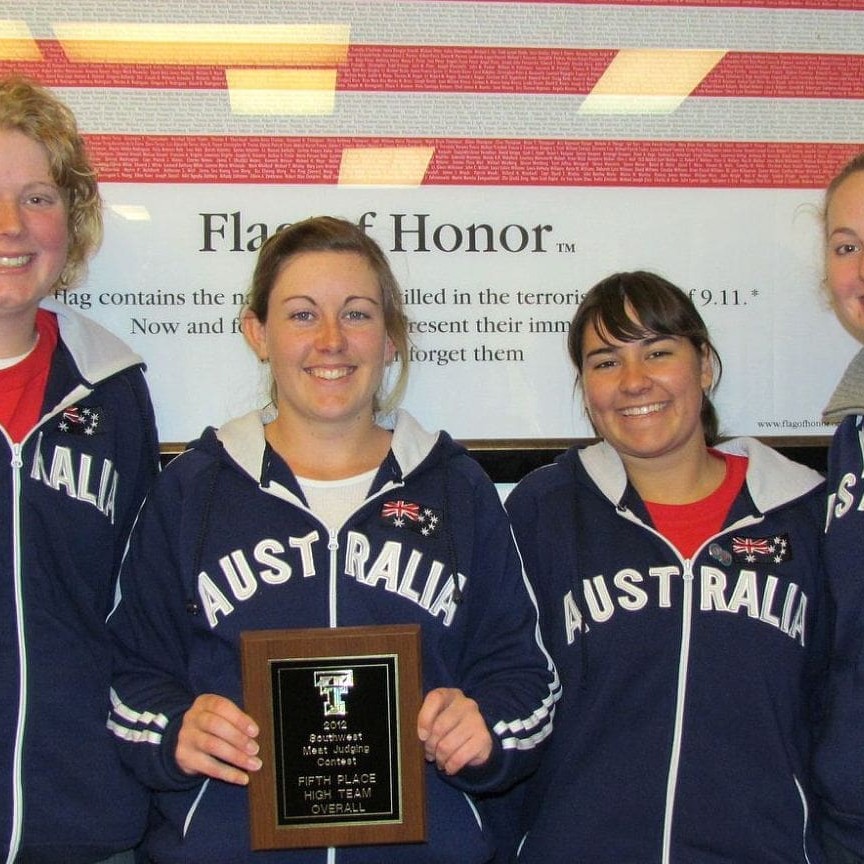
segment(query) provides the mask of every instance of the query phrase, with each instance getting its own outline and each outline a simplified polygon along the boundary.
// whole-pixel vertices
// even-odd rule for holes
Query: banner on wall
[[[324,211],[353,219],[379,241],[394,265],[412,323],[411,380],[406,405],[429,427],[444,426],[460,439],[522,440],[589,436],[564,347],[569,321],[587,287],[617,269],[657,270],[688,291],[706,318],[725,365],[717,402],[725,433],[767,435],[828,435],[818,417],[834,383],[857,347],[835,322],[820,296],[820,191],[839,165],[864,146],[864,15],[851,0],[694,0],[669,6],[652,2],[391,2],[247,3],[235,11],[201,0],[175,4],[90,1],[62,4],[24,0],[0,20],[0,73],[23,72],[52,87],[75,111],[99,169],[106,206],[106,238],[87,283],[67,300],[125,338],[147,361],[163,441],[183,441],[263,401],[269,385],[238,332],[237,317],[261,241],[281,225]]]
[[[362,224],[390,255],[411,322],[411,377],[406,406],[430,425],[442,426],[467,439],[564,438],[591,434],[575,392],[565,343],[569,322],[585,290],[615,269],[650,269],[661,273],[688,291],[708,323],[725,365],[717,403],[725,430],[758,435],[809,435],[827,432],[818,422],[821,408],[854,348],[819,297],[819,227],[816,196],[798,191],[626,189],[536,189],[528,196],[506,188],[471,189],[369,190],[318,189],[317,210],[310,210],[303,188],[260,186],[125,187],[109,184],[104,191],[109,204],[134,202],[153,216],[139,223],[111,217],[105,246],[93,267],[89,284],[67,298],[129,341],[147,360],[158,404],[163,439],[178,441],[261,402],[268,388],[265,374],[238,332],[238,315],[262,236],[311,212],[331,212]]]

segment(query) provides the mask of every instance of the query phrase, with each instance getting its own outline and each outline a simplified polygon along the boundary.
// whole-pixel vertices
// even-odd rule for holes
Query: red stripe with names
[[[407,46],[351,45],[346,63],[338,67],[337,91],[366,92],[462,92],[466,93],[589,94],[617,53],[613,50],[552,49],[454,46]],[[728,52],[693,92],[696,96],[860,99],[864,86],[864,55]],[[49,87],[94,87],[174,90],[178,89],[227,90],[225,66],[86,64],[70,63],[57,42],[41,41],[43,61],[27,63],[0,62],[0,76],[17,73],[29,75]]]
[[[424,185],[581,186],[749,188],[824,188],[839,166],[864,147],[856,144],[634,141],[598,140],[422,139],[398,138],[87,135],[90,151],[102,182],[284,184],[336,184],[343,151],[348,148],[401,147],[433,147],[434,154],[423,181]]]

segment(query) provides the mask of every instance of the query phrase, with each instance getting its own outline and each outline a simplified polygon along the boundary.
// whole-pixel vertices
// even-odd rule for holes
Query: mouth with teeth
[[[344,366],[346,367],[328,368],[316,367],[305,370],[313,377],[328,380],[337,380],[348,376],[353,371],[354,367]]]
[[[32,260],[33,256],[32,254],[25,254],[17,256],[0,256],[0,268],[15,268],[24,266]]]
[[[622,409],[620,413],[624,416],[633,417],[646,416],[661,411],[665,408],[667,403],[663,402],[639,406],[635,406]]]

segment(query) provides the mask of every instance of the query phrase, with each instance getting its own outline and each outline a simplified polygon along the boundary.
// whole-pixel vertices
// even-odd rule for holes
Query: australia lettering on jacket
[[[78,451],[70,447],[55,444],[48,453],[43,452],[43,436],[40,432],[29,474],[31,479],[42,483],[55,491],[61,491],[71,498],[88,504],[96,508],[114,524],[119,475],[112,461],[106,458],[96,459],[89,453]]]
[[[699,611],[709,613],[745,614],[755,620],[778,629],[792,639],[805,646],[805,628],[808,597],[794,582],[782,583],[776,576],[742,568],[737,574],[706,565],[699,568],[694,584]],[[672,565],[649,568],[647,581],[644,574],[632,568],[624,568],[609,578],[603,574],[582,580],[581,604],[570,589],[563,597],[565,631],[568,644],[574,643],[576,632],[588,631],[590,626],[584,619],[583,610],[595,624],[602,624],[618,613],[634,613],[653,605],[659,608],[670,608],[672,604],[672,578],[681,576],[681,568]]]
[[[826,526],[826,532],[833,519],[841,519],[852,511],[864,511],[864,485],[860,482],[862,478],[858,477],[855,473],[849,472],[840,477],[836,491],[829,494],[828,499]]]
[[[318,530],[301,537],[289,537],[287,544],[272,538],[261,539],[249,549],[237,548],[218,559],[218,572],[201,571],[197,578],[197,588],[202,607],[211,629],[219,625],[220,616],[226,617],[234,611],[235,605],[251,598],[262,584],[274,586],[286,583],[297,574],[304,580],[317,576],[313,550],[321,540]],[[454,597],[455,583],[442,562],[431,558],[408,543],[392,540],[385,542],[373,559],[368,538],[360,532],[349,531],[345,542],[342,575],[352,578],[360,585],[374,589],[380,588],[415,603],[434,617],[440,616],[445,627],[452,623],[457,607]],[[460,588],[464,586],[466,579],[460,572],[458,577]]]

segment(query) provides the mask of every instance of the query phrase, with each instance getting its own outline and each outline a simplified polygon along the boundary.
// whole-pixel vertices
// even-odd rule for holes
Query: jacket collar
[[[39,306],[57,316],[59,335],[82,379],[90,387],[132,366],[144,366],[142,358],[131,350],[125,343],[100,325],[51,297],[46,297]]]
[[[715,447],[722,452],[748,457],[748,467],[746,479],[747,489],[758,511],[764,513],[790,502],[806,494],[821,484],[823,480],[822,476],[814,470],[790,460],[773,449],[753,438],[743,437],[729,440]],[[628,487],[627,475],[619,455],[607,442],[601,442],[578,451],[579,461],[587,474],[602,494],[617,507],[621,505]]]
[[[277,413],[273,405],[266,408],[250,412],[225,424],[216,431],[216,438],[221,442],[229,456],[237,463],[240,468],[257,482],[261,482],[266,445],[264,427],[275,419]],[[396,414],[390,451],[375,482],[376,488],[388,478],[382,478],[382,473],[386,472],[400,480],[417,468],[430,454],[443,433],[431,433],[422,428],[412,416],[401,409]]]
[[[864,415],[864,349],[861,349],[849,364],[823,412],[823,420],[827,423],[838,423],[847,415]]]

